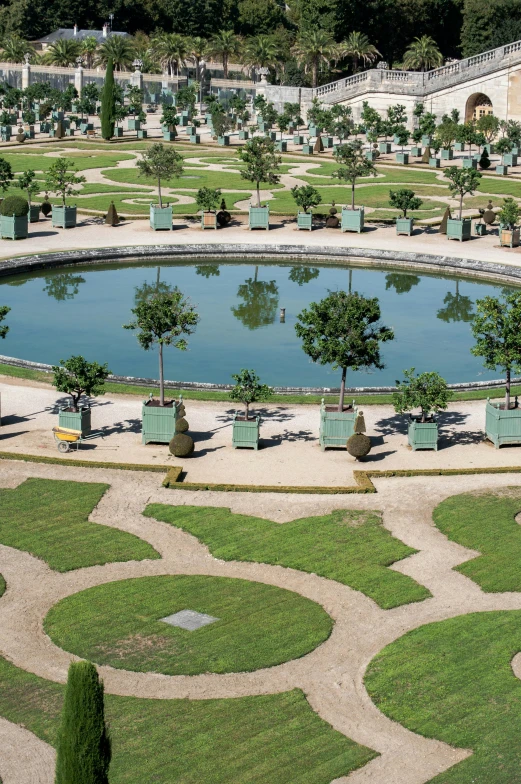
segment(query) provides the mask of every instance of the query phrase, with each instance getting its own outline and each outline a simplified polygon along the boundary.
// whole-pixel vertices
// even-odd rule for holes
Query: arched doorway
[[[472,120],[476,120],[485,115],[494,113],[492,103],[489,97],[482,93],[475,93],[469,97],[466,104],[465,117],[465,122],[471,122]]]

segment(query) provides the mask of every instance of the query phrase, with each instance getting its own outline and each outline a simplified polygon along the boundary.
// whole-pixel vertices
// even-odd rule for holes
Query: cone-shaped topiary
[[[371,446],[371,441],[369,437],[360,433],[356,433],[350,437],[347,441],[346,447],[349,454],[358,459],[365,457],[370,452]]]
[[[108,772],[111,756],[111,744],[104,718],[104,690],[94,665],[86,661],[72,662],[69,669],[58,741],[55,784],[108,784]]]
[[[52,204],[49,202],[48,195],[46,192],[44,200],[41,205],[41,210],[44,216],[47,217],[52,211]]]
[[[184,433],[189,430],[189,425],[187,421],[184,417],[180,417],[176,422],[176,433]]]
[[[177,433],[171,440],[169,444],[169,451],[176,457],[187,457],[191,456],[194,450],[194,442],[191,437],[183,433]]]
[[[479,162],[479,167],[482,169],[487,169],[490,167],[491,163],[488,153],[487,149],[485,148],[484,148],[481,154],[481,156]]]
[[[27,215],[29,211],[29,204],[27,200],[20,196],[11,195],[2,200],[0,207],[0,213],[4,216],[10,216],[21,217]]]

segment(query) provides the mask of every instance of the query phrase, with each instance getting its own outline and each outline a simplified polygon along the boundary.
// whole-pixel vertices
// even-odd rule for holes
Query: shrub
[[[189,430],[189,425],[187,421],[184,417],[182,417],[176,420],[176,433],[184,433]]]
[[[371,451],[371,439],[367,436],[360,433],[356,433],[350,437],[347,441],[346,447],[349,454],[358,459],[365,457]]]
[[[519,218],[520,210],[518,205],[512,197],[504,198],[504,202],[498,214],[498,218],[501,224],[509,228],[514,229]],[[1,205],[5,204],[6,199]]]
[[[188,457],[192,455],[194,450],[194,442],[191,437],[183,433],[177,433],[171,440],[169,444],[169,451],[176,457]]]
[[[183,402],[178,407],[178,413],[179,417],[184,417],[186,413],[186,410]]]
[[[5,198],[0,205],[0,211],[3,216],[14,216],[19,217],[26,216],[29,211],[29,203],[25,198],[13,195]]]
[[[482,169],[487,169],[490,167],[491,163],[488,153],[486,149],[483,149],[479,162],[479,167]]]
[[[41,205],[41,210],[44,216],[47,217],[52,211],[52,205],[49,200],[48,194],[46,192],[44,200]]]

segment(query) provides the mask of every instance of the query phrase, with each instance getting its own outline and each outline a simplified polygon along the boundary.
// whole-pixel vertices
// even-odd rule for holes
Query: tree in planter
[[[410,136],[409,132],[405,126],[401,125],[399,126],[395,126],[393,131],[397,141],[397,143],[401,148],[403,154],[405,145],[408,144]]]
[[[140,302],[132,310],[136,320],[128,324],[123,325],[125,329],[138,330],[137,338],[139,343],[144,350],[149,350],[157,343],[159,351],[159,376],[160,406],[164,407],[164,374],[163,351],[165,346],[172,346],[183,351],[187,350],[188,344],[184,336],[193,334],[199,320],[199,316],[189,299],[185,297],[178,288],[174,287],[170,291],[158,294]]]
[[[379,113],[369,105],[368,101],[364,101],[361,116],[362,123],[366,131],[378,131],[381,125],[382,119]]]
[[[487,143],[491,143],[497,136],[499,129],[499,119],[491,114],[480,116],[476,123],[476,131],[483,133],[486,139]]]
[[[503,204],[497,215],[499,221],[502,226],[511,230],[515,229],[520,216],[520,209],[516,201],[511,196],[503,199]]]
[[[160,121],[161,125],[165,126],[171,132],[176,132],[177,126],[177,113],[176,108],[172,106],[163,105],[162,115]]]
[[[458,194],[460,199],[459,210],[459,220],[462,220],[463,200],[464,196],[468,194],[472,196],[482,178],[482,174],[472,169],[461,169],[455,166],[449,166],[444,171],[444,176],[450,180],[448,187],[452,195]]]
[[[155,143],[150,146],[142,155],[141,159],[136,162],[141,176],[156,179],[158,186],[158,192],[159,208],[162,208],[161,180],[170,180],[180,177],[183,171],[183,157],[170,146],[166,147],[161,143]]]
[[[221,190],[205,187],[199,189],[196,195],[196,203],[199,209],[203,210],[203,212],[208,212],[216,210],[218,204],[221,198]]]
[[[313,303],[299,314],[295,329],[298,337],[302,339],[304,352],[315,362],[324,365],[331,363],[333,370],[340,369],[342,374],[338,409],[341,413],[344,407],[345,387],[347,368],[355,371],[372,368],[383,369],[380,353],[380,344],[395,338],[393,330],[381,324],[380,319],[381,313],[378,298],[367,298],[357,292],[349,294],[343,291],[330,292],[328,296],[318,303]]]
[[[40,191],[40,184],[35,181],[35,171],[31,170],[27,170],[17,177],[17,187],[27,194],[27,200],[30,208],[32,196]]]
[[[397,191],[389,191],[389,202],[390,206],[401,211],[403,218],[407,218],[407,212],[417,210],[418,210],[424,202],[418,197],[416,197],[413,191],[408,189],[401,189]]]
[[[292,195],[298,207],[303,209],[306,214],[309,209],[318,206],[322,200],[321,194],[317,189],[310,185],[304,186],[294,186],[291,190]]]
[[[8,189],[13,179],[13,174],[11,164],[3,158],[0,157],[0,189],[5,193]]]
[[[61,197],[63,206],[65,207],[66,198],[77,194],[79,192],[73,187],[86,182],[85,176],[77,176],[73,160],[64,158],[58,159],[52,163],[47,172],[46,181],[46,189],[56,194]]]
[[[298,133],[300,127],[304,122],[301,116],[301,109],[299,103],[290,103],[286,102],[284,105],[284,113],[289,119],[290,123],[295,124],[295,129]]]
[[[484,368],[491,370],[501,369],[505,374],[505,402],[504,406],[507,411],[510,407],[511,374],[521,372],[521,292],[516,292],[505,295],[502,299],[488,296],[476,301],[476,308],[477,312],[472,323],[472,332],[476,342],[470,352],[475,356],[482,357]]]
[[[391,133],[397,133],[400,128],[405,126],[407,119],[406,109],[405,105],[398,104],[388,107],[387,112],[387,120],[389,127]]]
[[[9,326],[5,325],[6,324],[2,325],[2,323],[5,319],[8,313],[10,312],[11,308],[7,306],[0,306],[0,339],[5,339],[9,331]]]
[[[444,149],[450,150],[458,134],[458,124],[449,119],[445,122],[442,122],[436,129],[436,135]]]
[[[342,181],[351,183],[352,193],[352,203],[351,208],[355,210],[355,186],[357,179],[370,176],[376,177],[377,173],[374,163],[366,158],[360,140],[353,141],[337,147],[334,153],[335,160],[339,164],[339,168],[332,175]]]
[[[480,159],[479,160],[479,165],[480,169],[485,169],[485,170],[489,168],[491,164],[490,158],[486,148],[483,148]]]
[[[421,413],[421,422],[425,423],[431,413],[436,413],[440,410],[446,410],[448,402],[452,396],[444,379],[436,372],[426,372],[415,375],[415,367],[404,371],[404,382],[396,381],[398,389],[393,395],[392,401],[396,412],[401,414],[419,408]]]
[[[232,124],[230,119],[220,104],[216,104],[212,109],[211,113],[212,119],[212,124],[214,133],[214,137],[223,137],[227,131],[231,129]]]
[[[496,152],[501,156],[506,155],[511,153],[513,146],[513,142],[507,137],[503,137],[496,143],[495,148]]]
[[[242,369],[239,374],[233,374],[232,377],[236,384],[234,388],[230,391],[230,398],[234,401],[243,403],[245,407],[245,420],[249,419],[249,406],[253,403],[267,401],[274,391],[270,387],[265,384],[261,384],[258,375],[252,370]]]
[[[129,85],[127,88],[127,98],[129,102],[129,111],[133,114],[134,118],[141,113],[144,95],[143,94],[143,90],[138,87],[134,85]]]
[[[277,184],[280,179],[280,175],[278,174],[281,157],[276,155],[274,142],[265,137],[254,137],[245,144],[238,152],[239,159],[246,164],[244,169],[240,172],[242,178],[248,181],[255,183],[257,195],[257,206],[261,207],[260,192],[260,186],[261,182],[271,185]]]
[[[70,663],[58,738],[55,784],[108,784],[108,774],[111,758],[111,742],[104,716],[104,689],[94,665],[86,660]]]
[[[53,386],[60,392],[70,395],[72,399],[71,410],[77,412],[80,399],[83,395],[96,397],[104,394],[104,383],[110,373],[107,363],[101,365],[96,362],[88,362],[82,355],[71,357],[67,360],[60,360],[60,366],[52,366],[53,378]]]
[[[107,140],[111,139],[114,134],[116,99],[114,87],[115,83],[114,78],[114,66],[112,57],[109,57],[107,64],[104,83],[101,96],[101,134],[103,139]]]

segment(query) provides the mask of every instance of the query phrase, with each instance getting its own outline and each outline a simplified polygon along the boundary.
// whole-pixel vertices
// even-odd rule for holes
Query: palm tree
[[[129,38],[118,35],[112,35],[103,42],[98,51],[97,63],[106,66],[109,59],[112,59],[115,70],[122,70],[130,68],[134,59],[135,54],[133,42]]]
[[[189,56],[189,41],[187,37],[176,33],[164,33],[157,36],[152,39],[152,53],[161,65],[165,72],[169,75],[178,75],[180,66],[184,66]]]
[[[228,78],[228,66],[230,57],[236,57],[240,55],[242,50],[242,41],[232,30],[221,30],[213,35],[209,42],[209,49],[208,54],[212,57],[217,57],[221,60],[223,67],[224,78]]]
[[[292,48],[292,52],[300,65],[305,67],[305,69],[311,68],[312,76],[312,86],[316,88],[318,81],[318,71],[320,63],[326,63],[328,66],[332,60],[337,59],[337,47],[332,36],[326,31],[321,29],[305,31],[300,35],[295,44]]]
[[[243,59],[245,64],[249,66],[251,71],[255,71],[256,67],[274,67],[278,62],[280,58],[280,48],[272,36],[262,34],[248,39],[245,46]]]
[[[35,53],[33,47],[26,41],[18,36],[14,35],[8,37],[3,41],[1,58],[6,62],[19,63],[23,63],[26,52],[33,57]]]
[[[208,47],[207,39],[197,36],[189,38],[188,43],[188,53],[189,59],[193,61],[196,71],[195,78],[197,82],[201,82],[200,75],[200,65],[207,53]]]
[[[81,45],[81,53],[85,60],[86,67],[90,70],[93,66],[95,56],[98,46],[98,42],[95,36],[88,36],[82,40]]]
[[[353,62],[353,71],[357,72],[359,60],[365,65],[372,63],[381,55],[374,45],[371,44],[368,37],[363,33],[354,31],[349,34],[347,39],[341,45],[343,51],[343,55],[351,58]]]
[[[437,44],[431,36],[424,35],[420,38],[415,38],[406,51],[403,60],[403,70],[426,71],[441,66],[443,62],[443,56],[439,49]]]
[[[63,39],[51,44],[46,51],[43,59],[47,65],[52,65],[60,67],[67,67],[75,65],[77,59],[81,53],[81,43],[77,40],[69,40]]]

